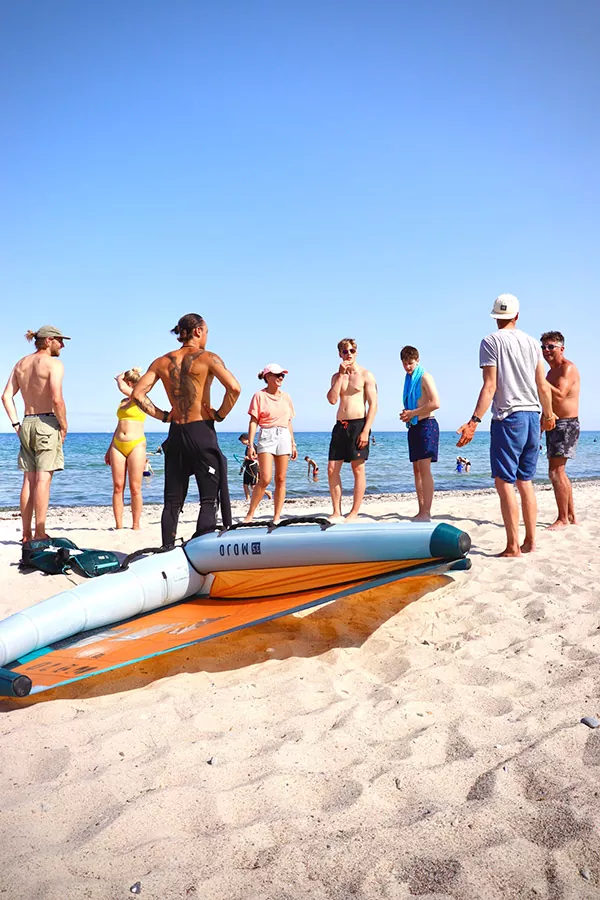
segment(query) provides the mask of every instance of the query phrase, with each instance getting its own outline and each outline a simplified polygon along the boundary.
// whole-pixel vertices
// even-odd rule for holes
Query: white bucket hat
[[[509,320],[514,318],[519,312],[520,306],[518,298],[511,294],[506,293],[498,296],[494,302],[492,310],[490,314],[494,318],[502,320]]]

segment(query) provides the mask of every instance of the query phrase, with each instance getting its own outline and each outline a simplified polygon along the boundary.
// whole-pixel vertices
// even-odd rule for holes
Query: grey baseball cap
[[[37,339],[52,338],[67,340],[70,340],[71,338],[64,335],[62,333],[59,329],[54,326],[50,325],[44,325],[36,332],[35,336]]]

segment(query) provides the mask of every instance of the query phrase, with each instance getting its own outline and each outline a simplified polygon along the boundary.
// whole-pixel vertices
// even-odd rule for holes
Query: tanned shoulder
[[[168,364],[170,359],[170,354],[166,354],[162,356],[155,359],[150,365],[148,371],[158,372],[161,368]]]
[[[223,360],[219,355],[215,353],[210,351],[206,351],[207,357],[207,361],[211,364],[217,365],[226,369],[227,368]]]

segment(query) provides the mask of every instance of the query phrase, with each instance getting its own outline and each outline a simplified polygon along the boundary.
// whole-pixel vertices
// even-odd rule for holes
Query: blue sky
[[[335,416],[324,397],[337,361],[336,342],[347,335],[358,339],[361,362],[376,374],[381,398],[375,430],[398,430],[403,372],[397,353],[406,342],[417,346],[441,393],[440,426],[455,429],[471,415],[480,385],[478,341],[495,326],[488,312],[497,293],[513,292],[522,300],[521,326],[534,336],[556,327],[567,336],[567,353],[582,369],[582,427],[600,429],[600,412],[592,391],[599,289],[600,70],[597,63],[600,5],[594,2],[319,2],[94,2],[22,0],[0,4],[0,95],[2,130],[0,272],[4,333],[0,375],[4,382],[14,361],[28,351],[23,332],[51,322],[74,337],[64,352],[66,400],[71,431],[113,430],[119,396],[111,376],[133,365],[144,367],[175,344],[169,330],[185,312],[200,312],[210,325],[209,343],[242,382],[243,395],[224,428],[242,431],[259,368],[273,359],[291,370],[286,385],[296,403],[296,430],[328,430]]]

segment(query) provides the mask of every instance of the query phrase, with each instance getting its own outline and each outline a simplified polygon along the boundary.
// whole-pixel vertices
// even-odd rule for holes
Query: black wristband
[[[11,424],[13,428],[20,427],[20,422],[15,422],[17,423],[11,423]]]
[[[163,423],[167,423],[169,414],[169,412],[165,410],[163,413],[162,420]]]
[[[215,409],[214,414],[215,418],[217,422],[221,422],[223,421],[225,417],[220,415]]]
[[[479,424],[480,424],[482,420],[477,416],[474,413],[469,421]]]

